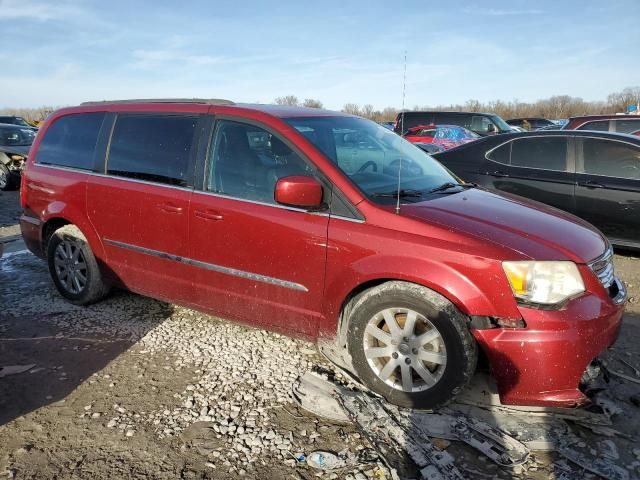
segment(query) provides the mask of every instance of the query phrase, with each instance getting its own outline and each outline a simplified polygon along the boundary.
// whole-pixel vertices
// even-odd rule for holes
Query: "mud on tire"
[[[347,344],[356,375],[372,390],[398,406],[422,409],[430,409],[447,403],[468,385],[475,371],[478,356],[477,345],[468,328],[468,318],[443,296],[422,286],[407,282],[391,281],[372,288],[355,298],[350,309]]]

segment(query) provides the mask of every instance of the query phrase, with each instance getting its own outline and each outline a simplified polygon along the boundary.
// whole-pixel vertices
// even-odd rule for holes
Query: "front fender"
[[[435,291],[449,300],[464,314],[471,315],[517,318],[521,317],[507,281],[501,271],[499,263],[477,257],[461,258],[455,261],[438,256],[436,260],[397,255],[382,255],[376,254],[362,258],[337,271],[331,268],[337,263],[329,264],[325,294],[326,301],[324,314],[326,321],[318,333],[322,336],[333,336],[337,332],[339,317],[345,301],[352,293],[368,283],[389,280],[400,280],[419,284]]]

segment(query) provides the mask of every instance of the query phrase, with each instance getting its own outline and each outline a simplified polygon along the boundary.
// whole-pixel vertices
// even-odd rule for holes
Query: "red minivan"
[[[221,100],[140,100],[90,103],[60,110],[48,117],[34,143],[22,181],[22,233],[29,250],[47,260],[52,279],[62,296],[80,306],[102,299],[112,287],[119,287],[244,323],[314,340],[333,360],[351,370],[367,386],[397,405],[426,408],[445,403],[466,386],[474,372],[480,349],[486,355],[504,404],[574,406],[586,401],[579,388],[584,369],[617,339],[626,293],[614,273],[611,248],[602,234],[585,222],[547,206],[465,184],[421,150],[376,123],[358,117],[323,110],[280,106],[237,104]]]

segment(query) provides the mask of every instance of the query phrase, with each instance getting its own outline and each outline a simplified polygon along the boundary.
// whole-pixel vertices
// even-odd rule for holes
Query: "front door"
[[[314,168],[271,131],[252,124],[229,120],[217,120],[206,162],[203,190],[194,192],[190,207],[190,261],[193,265],[194,303],[216,314],[250,324],[303,335],[315,335],[321,314],[325,272],[328,216],[275,204],[274,191],[277,179],[289,175],[314,175]]]
[[[640,147],[629,143],[601,138],[589,137],[578,137],[578,152],[576,198],[576,213],[596,226],[616,244],[640,244]]]

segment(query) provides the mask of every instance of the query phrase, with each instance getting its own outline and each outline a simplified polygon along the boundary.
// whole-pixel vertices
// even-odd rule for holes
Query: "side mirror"
[[[491,134],[494,133],[496,133],[497,130],[494,124],[493,123],[489,123],[487,127],[487,132]]]
[[[275,201],[280,204],[296,207],[305,208],[318,208],[322,206],[322,187],[318,181],[312,177],[300,175],[281,177],[276,183],[274,195]]]

